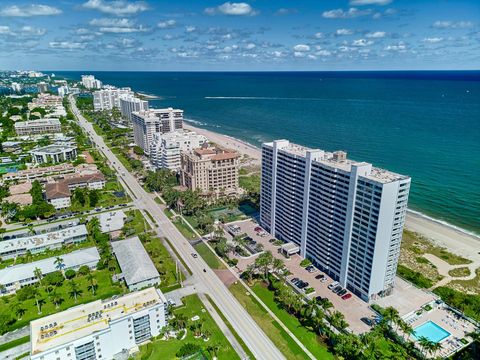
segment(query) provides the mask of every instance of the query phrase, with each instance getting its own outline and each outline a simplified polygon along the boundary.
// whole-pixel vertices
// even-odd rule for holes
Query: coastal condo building
[[[157,133],[162,134],[177,130],[183,129],[183,110],[170,108],[163,109],[152,109],[145,111],[131,112],[135,144],[142,148],[147,155],[149,155],[151,143],[153,139],[153,134]]]
[[[237,196],[239,189],[239,178],[238,171],[240,154],[237,152],[209,145],[205,142],[202,147],[189,151],[181,152],[181,175],[180,177],[181,185],[193,191],[200,190],[203,195],[226,196]]]
[[[132,120],[132,112],[145,111],[149,110],[149,105],[148,101],[138,98],[134,96],[122,96],[120,99],[120,110],[123,116],[131,122]]]
[[[329,152],[308,148],[291,143],[287,140],[279,140],[262,145],[262,165],[260,218],[262,226],[277,238],[297,244],[303,257],[309,258],[318,267],[365,301],[390,294],[394,285],[410,186],[410,178],[374,167],[369,163],[350,160],[343,151]]]
[[[160,290],[151,287],[140,291],[130,293],[114,299],[100,300],[76,306],[62,312],[35,320],[30,323],[31,360],[88,360],[127,359],[132,351],[138,351],[138,346],[158,335],[166,324],[166,306],[167,302]]]
[[[133,91],[128,87],[121,88],[117,88],[110,86],[108,86],[100,90],[95,91],[93,94],[93,100],[94,110],[96,111],[111,110],[115,107],[120,110],[121,106],[120,99],[123,97],[133,97],[134,95]]]

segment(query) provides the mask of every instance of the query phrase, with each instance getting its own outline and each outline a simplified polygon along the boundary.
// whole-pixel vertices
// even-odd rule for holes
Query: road
[[[211,297],[220,310],[257,359],[286,359],[260,328],[201,257],[194,258],[191,254],[197,252],[170,221],[150,195],[143,189],[135,177],[130,174],[104,142],[102,137],[97,134],[90,123],[84,118],[76,106],[72,94],[69,98],[73,112],[81,126],[98,148],[110,162],[120,178],[127,186],[130,191],[134,196],[134,202],[137,207],[148,211],[156,221],[162,234],[169,239],[179,254],[193,273],[198,290],[207,294]]]

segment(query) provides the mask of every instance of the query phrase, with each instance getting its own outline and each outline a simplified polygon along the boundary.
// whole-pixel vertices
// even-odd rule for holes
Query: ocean
[[[480,234],[480,71],[448,71],[416,72],[90,72],[104,83],[119,86],[128,86],[136,91],[160,97],[150,101],[152,107],[178,107],[185,110],[185,117],[197,126],[236,137],[258,146],[263,142],[284,138],[303,145],[332,151],[342,149],[353,159],[371,162],[376,166],[413,177],[409,203],[410,209],[473,233]],[[69,78],[80,79],[81,72],[54,72]]]

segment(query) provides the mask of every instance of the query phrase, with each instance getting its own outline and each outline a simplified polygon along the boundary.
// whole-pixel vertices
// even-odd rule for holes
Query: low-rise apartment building
[[[32,135],[50,133],[57,133],[61,132],[61,124],[59,120],[55,118],[48,119],[44,119],[27,121],[20,121],[15,123],[15,128],[16,134],[20,136],[27,135]]]
[[[2,179],[4,181],[14,181],[31,180],[49,176],[61,174],[74,173],[77,169],[71,164],[67,163],[46,167],[42,167],[22,170],[15,172],[11,172],[3,174]]]
[[[181,164],[181,153],[183,152],[192,150],[200,147],[207,142],[207,138],[194,132],[184,131],[180,130],[163,134],[157,133],[153,135],[153,138],[150,147],[150,161],[153,167],[160,170],[162,168],[176,171],[180,170]]]
[[[77,145],[55,144],[42,147],[29,151],[32,156],[32,160],[34,164],[55,163],[60,163],[66,161],[74,161],[77,157]]]
[[[33,262],[11,266],[0,270],[0,285],[4,285],[0,293],[7,294],[13,293],[25,286],[36,283],[41,280],[35,275],[35,270],[39,268],[42,278],[48,274],[59,270],[58,266],[55,262],[57,257],[48,258]],[[100,259],[100,256],[96,247],[91,247],[74,251],[70,253],[62,255],[63,265],[62,270],[66,271],[70,269],[77,271],[82,266],[88,266],[91,270],[95,269]]]
[[[31,110],[35,108],[54,108],[58,107],[63,106],[63,101],[62,97],[54,95],[48,94],[39,94],[37,98],[32,99],[32,100],[28,105],[28,109]]]
[[[84,224],[63,229],[51,232],[8,240],[4,240],[0,242],[0,258],[3,260],[17,257],[26,254],[28,251],[33,254],[42,252],[48,249],[60,248],[64,245],[81,242],[87,240],[87,230]]]
[[[129,352],[153,337],[158,336],[166,324],[166,313],[167,301],[161,291],[152,287],[141,291],[135,292],[113,299],[96,301],[73,307],[69,309],[31,322],[30,327],[31,350],[30,359],[35,360],[56,360],[60,359],[85,360],[98,360],[129,357]]]
[[[209,194],[219,196],[227,195],[228,196],[237,195],[239,190],[239,178],[238,174],[239,166],[239,158],[240,156],[238,152],[204,144],[201,148],[196,149],[182,153],[181,158],[181,185],[186,187],[191,190],[195,190],[199,189],[205,196]]]
[[[183,110],[170,108],[164,109],[151,109],[147,111],[132,112],[132,121],[134,133],[134,138],[135,144],[142,148],[148,156],[150,149],[150,144],[153,139],[153,135],[156,133],[164,134],[173,131],[183,129]]]

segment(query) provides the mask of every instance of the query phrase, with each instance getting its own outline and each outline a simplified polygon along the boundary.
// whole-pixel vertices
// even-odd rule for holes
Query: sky
[[[62,0],[16,1],[0,0],[0,69],[77,70],[133,70],[146,71],[205,70],[212,71],[279,70],[453,70],[480,69],[480,0],[298,0],[294,1],[280,0],[217,1],[157,0],[136,1],[130,0]]]

